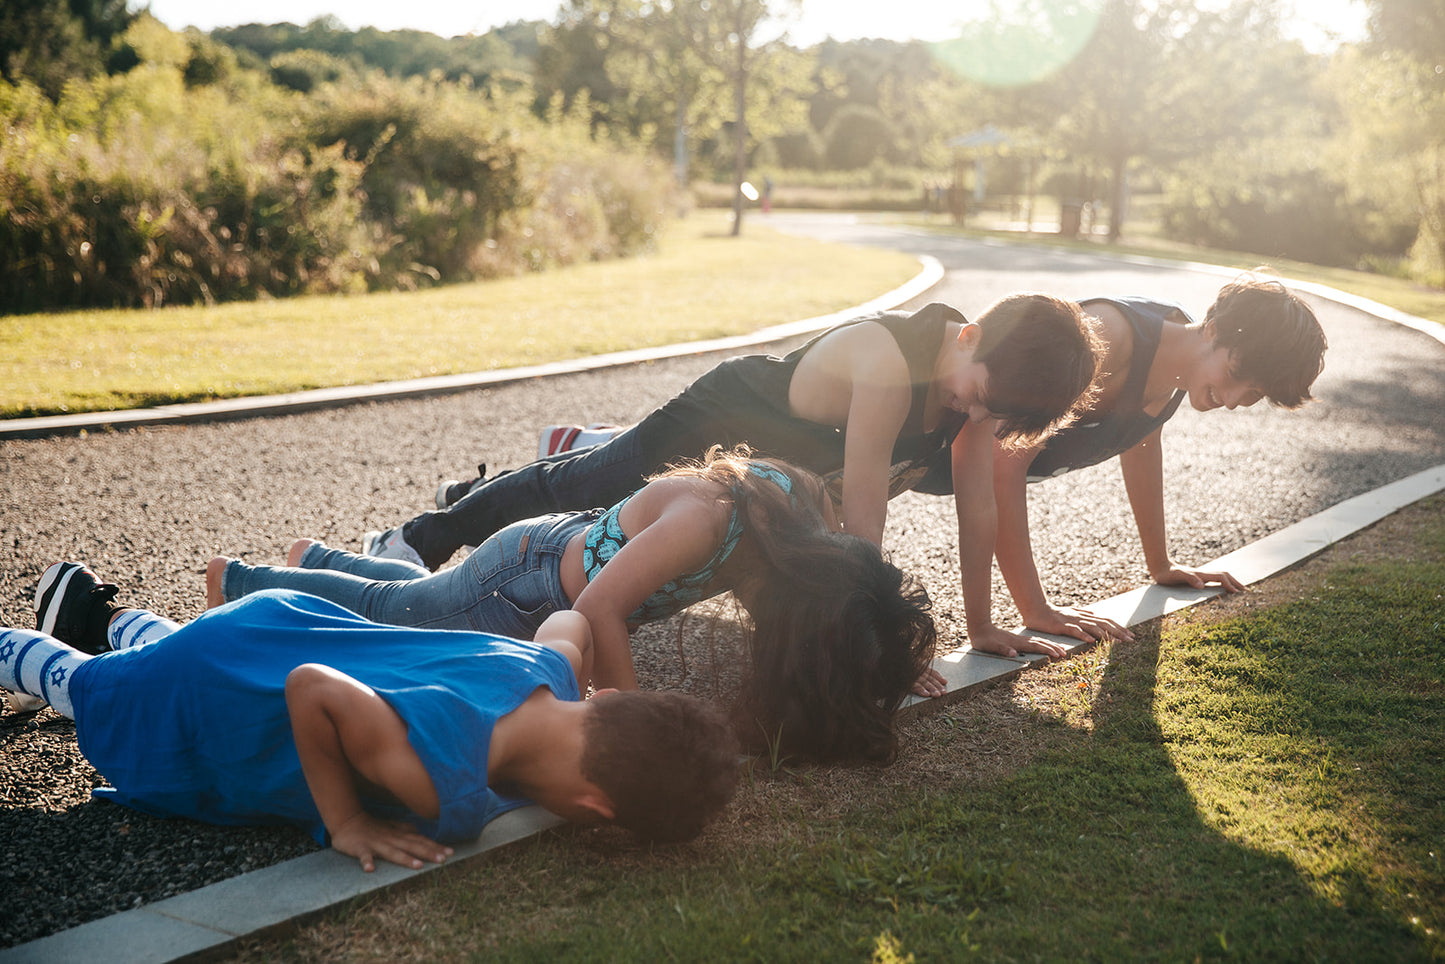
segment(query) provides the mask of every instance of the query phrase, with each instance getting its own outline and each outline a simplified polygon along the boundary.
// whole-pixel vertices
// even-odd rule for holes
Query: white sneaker
[[[427,569],[421,557],[404,539],[401,526],[388,530],[367,532],[363,538],[363,554],[368,556],[402,560]]]
[[[46,702],[41,698],[24,693],[6,690],[0,690],[5,696],[5,700],[12,713],[34,713],[46,706]]]

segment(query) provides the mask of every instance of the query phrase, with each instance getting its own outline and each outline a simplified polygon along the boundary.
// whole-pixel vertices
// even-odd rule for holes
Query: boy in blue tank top
[[[317,597],[285,590],[269,590],[211,611],[184,626],[113,602],[116,590],[76,563],[57,563],[46,570],[36,594],[37,630],[0,628],[0,688],[42,700],[75,721],[79,748],[109,783],[94,794],[156,816],[179,816],[222,825],[293,824],[373,869],[378,858],[416,869],[451,855],[446,843],[475,838],[496,815],[532,802],[579,824],[616,823],[649,840],[674,841],[693,838],[730,800],[737,780],[738,747],[720,710],[678,693],[602,691],[582,702],[577,683],[589,673],[593,642],[586,618],[573,611],[555,613],[528,643],[488,634],[379,625]]]

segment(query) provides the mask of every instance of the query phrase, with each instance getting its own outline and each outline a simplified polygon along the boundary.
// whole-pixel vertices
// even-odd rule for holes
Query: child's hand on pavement
[[[1128,628],[1111,619],[1094,613],[1087,609],[1070,607],[1056,608],[1051,606],[1046,612],[1026,620],[1027,628],[1037,632],[1073,637],[1085,642],[1094,642],[1107,638],[1132,642],[1134,637]]]
[[[969,629],[969,641],[971,648],[986,653],[1009,657],[1016,657],[1021,653],[1039,653],[1056,659],[1063,656],[1068,652],[1062,645],[1034,636],[1013,633],[991,624],[980,630]]]
[[[1218,586],[1228,593],[1245,591],[1246,587],[1232,575],[1226,572],[1210,572],[1172,564],[1169,569],[1152,576],[1157,584],[1169,586],[1186,586],[1196,589],[1202,589],[1212,586]]]
[[[913,683],[912,691],[916,696],[931,698],[942,696],[947,692],[947,684],[945,678],[935,669],[930,667]]]
[[[359,860],[364,871],[374,872],[376,857],[410,869],[421,869],[425,860],[440,864],[453,853],[452,848],[443,846],[417,833],[412,826],[400,821],[382,820],[362,811],[331,832],[331,843],[333,848]]]

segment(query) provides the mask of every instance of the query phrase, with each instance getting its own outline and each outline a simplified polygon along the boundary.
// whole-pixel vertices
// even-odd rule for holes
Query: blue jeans
[[[299,568],[255,566],[232,560],[222,575],[222,592],[227,602],[267,588],[287,588],[326,598],[374,622],[402,626],[479,631],[529,640],[549,614],[572,607],[560,580],[560,560],[570,539],[592,524],[597,512],[552,514],[512,524],[484,541],[467,559],[452,568],[434,573],[405,561],[363,556],[313,543],[302,555]]]

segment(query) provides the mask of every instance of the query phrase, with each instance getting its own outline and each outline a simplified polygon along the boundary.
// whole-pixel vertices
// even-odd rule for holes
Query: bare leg
[[[230,557],[217,556],[209,562],[206,572],[206,582],[207,610],[223,605],[225,601],[222,589],[222,580],[225,569],[231,560]]]
[[[287,566],[294,568],[299,567],[301,559],[306,550],[312,545],[317,544],[315,540],[309,539],[298,539],[293,544],[289,551],[287,559]]]

